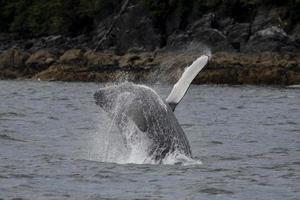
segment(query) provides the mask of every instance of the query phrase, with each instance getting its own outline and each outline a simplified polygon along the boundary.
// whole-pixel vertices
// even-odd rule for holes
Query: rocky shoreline
[[[112,3],[109,7],[89,7],[91,3],[83,4],[78,4],[72,1],[61,1],[61,5],[49,0],[46,4],[39,1],[28,1],[17,0],[18,3],[7,1],[2,3],[0,15],[0,79],[22,79],[72,81],[101,81],[101,82],[126,80],[138,82],[176,82],[186,66],[202,54],[210,54],[207,48],[213,52],[209,63],[193,82],[197,84],[258,84],[289,85],[300,84],[300,17],[299,13],[300,3],[294,0],[290,1],[156,1],[104,1]]]
[[[136,82],[167,82],[172,83],[177,81],[186,66],[202,54],[198,52],[179,52],[163,51],[143,52],[129,51],[123,54],[119,54],[110,52],[95,52],[91,50],[71,49],[57,53],[58,51],[53,52],[51,49],[41,49],[34,52],[28,52],[16,49],[10,49],[0,53],[0,79],[26,79],[52,81],[89,81],[102,82],[121,81],[126,80]],[[300,53],[277,53],[271,52],[251,53],[218,52],[211,55],[210,61],[208,65],[194,80],[194,84],[244,84],[289,85],[300,84]]]

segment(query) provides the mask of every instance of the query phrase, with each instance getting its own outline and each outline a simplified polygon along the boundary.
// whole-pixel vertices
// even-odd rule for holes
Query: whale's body
[[[117,125],[121,132],[126,132],[125,128],[128,128],[128,123],[134,122],[138,130],[135,134],[143,134],[150,140],[147,152],[150,157],[158,161],[162,160],[166,155],[176,151],[190,157],[192,155],[188,141],[171,108],[164,100],[162,100],[156,92],[150,88],[142,85],[138,85],[131,83],[124,83],[122,84],[102,89],[95,94],[96,103],[102,107],[109,115],[109,116],[115,120],[115,124]],[[110,105],[101,102],[106,98],[110,98]]]
[[[124,135],[125,142],[130,142],[130,140],[134,140],[138,134],[142,134],[149,141],[146,150],[149,157],[157,162],[161,162],[166,156],[171,154],[174,152],[182,154],[189,157],[192,157],[192,155],[189,143],[185,134],[173,112],[184,95],[193,79],[208,61],[208,56],[198,58],[190,67],[188,67],[184,72],[181,79],[176,83],[172,91],[165,102],[154,90],[147,86],[130,83],[124,83],[100,89],[94,96],[97,105],[107,112],[110,118],[114,119],[114,123],[119,129],[121,133],[126,133],[129,126],[129,124],[134,124],[135,130],[129,135]]]

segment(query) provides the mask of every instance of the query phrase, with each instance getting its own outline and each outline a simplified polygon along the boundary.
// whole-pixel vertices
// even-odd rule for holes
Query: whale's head
[[[95,92],[94,96],[95,102],[98,106],[108,113],[112,113],[119,106],[121,106],[126,102],[130,101],[131,97],[133,97],[133,94],[134,88],[131,88],[131,84],[123,84],[119,85],[116,85],[102,88],[96,92]]]
[[[114,108],[115,107],[115,103],[117,98],[117,92],[115,90],[107,88],[103,88],[99,90],[94,94],[94,97],[96,105],[100,106],[104,111],[108,112]]]

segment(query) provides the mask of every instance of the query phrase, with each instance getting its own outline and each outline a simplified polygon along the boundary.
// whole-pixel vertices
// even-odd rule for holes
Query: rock
[[[78,71],[76,67],[67,65],[53,65],[48,68],[37,74],[33,77],[33,79],[44,80],[50,81],[50,80],[54,81],[58,80],[63,81],[84,81],[84,80]]]
[[[175,31],[175,32],[168,37],[167,42],[167,48],[175,49],[177,48],[179,50],[185,47],[185,46],[190,40],[190,38],[188,34],[184,32]]]
[[[127,54],[123,56],[122,56],[120,60],[120,67],[125,68],[127,68],[135,66],[135,63],[141,59],[139,55],[135,54]]]
[[[84,56],[85,58],[88,66],[95,67],[114,67],[118,66],[119,62],[119,56],[115,55],[116,54],[109,53],[97,52],[89,51],[84,54]]]
[[[21,45],[23,48],[32,52],[35,52],[41,49],[51,49],[53,53],[53,51],[57,51],[59,47],[59,49],[63,49],[63,45],[67,42],[67,39],[60,35],[49,35],[51,36],[36,38],[34,38],[27,41],[25,41],[25,43]]]
[[[291,37],[292,41],[296,43],[299,49],[300,49],[300,23],[298,23],[294,28],[292,32]]]
[[[82,50],[80,49],[69,49],[71,50],[67,50],[59,59],[60,63],[65,64],[79,64],[79,65],[83,63],[84,63],[84,55]]]
[[[267,39],[271,39],[284,40],[288,38],[288,37],[285,31],[279,27],[277,26],[273,26],[266,28],[255,33],[254,37],[263,37]]]
[[[72,49],[64,53],[60,58],[60,62],[52,62],[57,58],[46,50],[33,53],[27,61],[31,64],[26,66],[24,65],[26,54],[18,50],[11,50],[3,52],[0,56],[0,66],[2,67],[0,71],[0,78],[8,79],[21,78],[31,78],[43,80],[78,81],[118,81],[122,80],[133,81],[163,82],[174,83],[178,81],[186,66],[190,65],[194,60],[203,53],[196,51],[185,51],[185,53],[171,52],[161,52],[161,51],[145,53],[128,53],[121,56],[110,53],[89,51],[84,54],[75,49]],[[209,63],[193,82],[197,84],[203,83],[224,84],[300,84],[300,53],[276,53],[272,52],[254,53],[249,54],[243,53],[218,52],[213,54]],[[85,62],[80,62],[80,58]],[[51,67],[42,67],[48,65]]]
[[[213,13],[209,13],[204,15],[200,18],[200,19],[194,22],[189,28],[191,30],[195,30],[205,28],[212,28],[213,22],[215,19],[215,14]]]
[[[234,49],[233,48],[229,43],[226,36],[220,31],[216,29],[212,28],[199,28],[196,30],[192,31],[193,33],[191,37],[194,39],[192,41],[195,43],[199,42],[209,46],[213,51],[225,51],[223,50],[231,51]]]
[[[135,72],[133,71],[129,72],[123,71],[112,71],[108,70],[100,71],[95,68],[79,68],[75,66],[66,65],[62,65],[60,64],[58,65],[53,65],[51,66],[47,69],[37,74],[32,78],[34,79],[43,80],[47,80],[47,81],[51,80],[68,81],[91,81],[104,82],[113,81],[111,82],[118,81],[125,81],[123,80],[132,81],[145,80],[145,73],[139,71]]]
[[[282,25],[279,19],[280,19],[279,17],[274,15],[274,10],[269,10],[265,8],[260,8],[262,9],[259,9],[252,24],[251,29],[251,33],[255,34],[257,32],[261,30],[263,30],[269,27],[273,26],[277,26],[281,27]]]
[[[18,42],[14,41],[18,47],[27,51],[31,52],[35,52],[41,49],[51,49],[51,52],[56,54],[61,52],[59,51],[65,51],[71,49],[84,49],[84,50],[88,49],[88,46],[91,46],[93,41],[88,36],[84,35],[80,35],[75,37],[71,37],[59,35],[49,35],[51,36],[37,38],[29,39],[30,40],[22,39],[24,40]],[[0,50],[1,48],[1,43],[0,45]]]
[[[93,69],[83,67],[81,68],[74,66],[59,64],[57,65],[53,65],[51,66],[47,69],[35,75],[32,79],[35,79],[49,81],[80,81],[84,82],[89,81],[102,81],[100,82],[108,81],[112,81],[116,75],[116,73],[115,72],[103,71],[99,72],[97,71],[93,71],[94,67]]]
[[[141,53],[137,54],[126,54],[120,58],[119,66],[122,68],[129,68],[132,70],[138,70],[138,69],[142,70],[146,70],[150,69],[154,66],[160,64],[155,61],[153,53]]]
[[[5,51],[0,54],[0,69],[9,68],[22,68],[25,66],[25,62],[26,60],[29,56],[29,54],[16,49],[11,49]]]
[[[290,85],[296,85],[300,83],[300,70],[298,71],[288,71],[286,74],[287,80],[287,84]]]
[[[223,84],[238,84],[237,79],[237,73],[236,69],[232,68],[222,68],[218,69],[214,69],[214,70],[207,69],[197,75],[197,76],[193,82],[193,83],[198,84],[204,83]]]
[[[253,35],[250,38],[245,48],[247,52],[262,52],[266,51],[281,52],[297,51],[297,47],[292,42],[284,30],[277,26],[272,26],[267,28],[266,28],[257,32]]]
[[[41,49],[43,50],[39,50],[31,55],[26,62],[26,65],[29,67],[37,69],[44,69],[48,67],[56,61],[56,56],[53,54],[47,49]]]
[[[36,47],[35,49],[48,48],[52,48],[50,49],[54,52],[55,50],[56,52],[60,50],[60,49],[65,50],[63,49],[73,48],[68,45],[70,39],[67,37],[60,35],[49,35],[51,36],[43,37],[39,39],[40,47]]]
[[[24,78],[28,75],[28,70],[25,65],[25,62],[29,55],[29,54],[16,49],[11,49],[6,51],[5,51],[0,54],[0,79],[14,79],[23,77]]]
[[[217,51],[228,50],[230,51],[233,50],[232,46],[229,44],[227,36],[219,30],[215,28],[214,29],[213,23],[215,19],[215,15],[212,13],[208,13],[210,14],[205,15],[199,20],[195,22],[189,26],[187,31],[188,35],[180,34],[183,36],[181,37],[177,37],[173,35],[169,42],[169,44],[175,43],[180,44],[180,39],[184,39],[184,41],[195,43],[201,43],[210,47],[213,51]]]
[[[208,65],[197,77],[194,82],[198,84],[200,83],[231,84],[275,84],[282,85],[295,84],[299,83],[300,79],[300,68],[297,67],[297,63],[300,61],[299,54],[281,54],[270,52],[266,52],[262,54],[237,54],[235,53],[221,52],[213,55]]]
[[[234,21],[235,22],[233,18],[227,17],[224,18],[222,15],[222,17],[220,16],[217,20],[216,18],[216,22],[217,28],[218,26],[220,30],[224,30],[224,32],[228,32],[227,31],[226,29],[229,27],[233,27],[231,26],[234,25]]]
[[[260,8],[251,26],[251,36],[245,48],[244,52],[262,52],[266,51],[281,52],[299,52],[299,45],[297,46],[293,39],[285,30],[286,24],[282,20],[282,16],[287,15],[288,10],[281,8],[276,8],[268,10],[265,8]]]
[[[250,23],[239,23],[232,25],[227,28],[227,37],[230,44],[238,51],[239,51],[243,50],[245,45],[247,41],[250,36]]]
[[[251,68],[246,68],[241,71],[238,75],[238,83],[241,84],[281,84],[283,85],[287,83],[287,78],[285,74],[285,70],[283,68],[279,67],[249,67]]]

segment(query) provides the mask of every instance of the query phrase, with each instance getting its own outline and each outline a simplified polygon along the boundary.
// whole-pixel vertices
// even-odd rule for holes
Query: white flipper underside
[[[171,107],[174,111],[176,106],[179,103],[184,96],[193,80],[197,75],[204,67],[208,62],[209,58],[208,56],[204,55],[195,60],[189,67],[187,67],[179,80],[174,86],[171,92],[167,98],[166,101]]]

